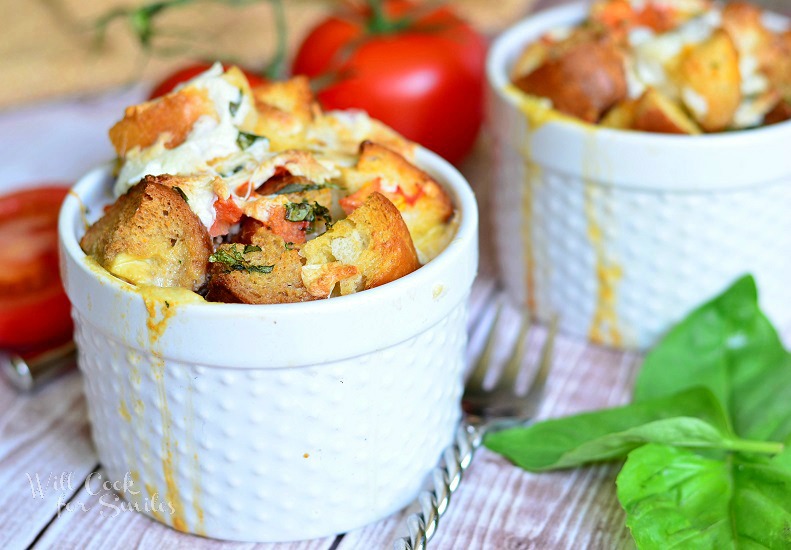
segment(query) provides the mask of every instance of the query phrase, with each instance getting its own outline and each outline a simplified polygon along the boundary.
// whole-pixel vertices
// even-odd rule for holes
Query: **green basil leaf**
[[[782,441],[791,434],[791,355],[785,350],[777,333],[759,307],[755,282],[752,277],[747,276],[740,279],[721,295],[697,309],[672,330],[647,357],[636,382],[634,400],[638,402],[674,394],[695,386],[706,386],[723,404],[730,417],[734,431],[741,437]]]
[[[627,514],[627,525],[640,549],[703,548],[788,548],[791,544],[791,470],[785,456],[789,451],[770,460],[752,461],[740,455],[732,455],[726,460],[716,460],[704,457],[690,450],[663,445],[649,444],[631,452],[617,479],[618,498]]]
[[[285,220],[292,222],[309,222],[309,233],[315,229],[314,222],[318,220],[323,220],[328,230],[332,225],[332,219],[329,210],[325,207],[316,202],[311,205],[307,200],[303,199],[300,203],[292,203],[290,202],[285,205]]]
[[[319,190],[328,188],[331,189],[342,189],[340,185],[332,183],[318,184],[310,184],[290,183],[281,188],[273,194],[278,195],[297,193]]]
[[[301,203],[287,203],[285,207],[285,214],[284,216],[286,220],[292,222],[313,221],[315,220],[315,216],[313,208],[308,202],[303,200]]]
[[[229,112],[231,116],[231,117],[235,117],[237,113],[239,108],[240,108],[243,97],[241,90],[240,91],[239,100],[235,101],[229,103]]]
[[[181,188],[177,186],[173,186],[172,189],[177,192],[186,203],[190,203],[186,194]]]
[[[237,144],[241,150],[245,150],[251,146],[257,141],[263,139],[267,139],[263,136],[260,136],[253,134],[245,132],[239,131],[237,139]]]
[[[728,421],[720,404],[708,390],[698,388],[677,395],[626,406],[577,415],[491,433],[486,436],[484,443],[490,449],[501,454],[522,468],[534,471],[578,466],[584,463],[622,458],[632,450],[648,442],[656,442],[706,448],[729,448],[733,440],[729,432]]]
[[[249,273],[262,273],[267,274],[273,271],[275,265],[259,265],[251,264],[244,256],[244,254],[261,251],[261,247],[254,245],[245,245],[241,251],[239,247],[243,245],[232,244],[217,249],[214,253],[209,256],[209,263],[220,263],[225,265],[225,273],[229,273],[233,271],[245,271]]]
[[[266,274],[270,273],[274,270],[274,265],[247,265],[246,270],[251,273],[256,272]]]

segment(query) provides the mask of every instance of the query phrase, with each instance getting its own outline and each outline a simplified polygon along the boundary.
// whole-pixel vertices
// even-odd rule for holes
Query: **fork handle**
[[[418,498],[421,510],[409,516],[406,521],[410,536],[397,539],[393,545],[393,550],[426,550],[428,543],[436,532],[440,520],[447,510],[452,495],[458,488],[464,473],[470,465],[475,452],[481,446],[484,430],[463,420],[457,429],[454,442],[445,449],[439,464],[432,472],[434,487],[433,491],[422,491]]]

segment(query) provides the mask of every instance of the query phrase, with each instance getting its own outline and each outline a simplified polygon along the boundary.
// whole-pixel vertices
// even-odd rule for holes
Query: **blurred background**
[[[97,43],[96,21],[116,9],[154,3],[148,0],[0,0],[3,16],[0,37],[0,73],[3,77],[0,89],[0,110],[15,105],[58,96],[100,91],[139,80],[156,80],[190,59],[222,57],[255,69],[263,66],[274,51],[275,43],[272,7],[269,2],[237,1],[238,6],[231,6],[234,2],[198,2],[163,13],[156,20],[160,51],[153,55],[145,55],[126,21],[118,19],[109,24],[103,45]],[[489,36],[528,13],[539,4],[549,5],[563,3],[556,0],[459,0],[449,3],[480,30]],[[317,21],[344,2],[337,0],[284,0],[288,24],[289,54]]]
[[[154,3],[148,0],[0,0],[3,14],[0,37],[0,109],[53,97],[100,91],[141,80],[154,81],[191,59],[220,56],[253,68],[261,68],[275,48],[271,6],[267,1],[235,0],[223,2],[198,2],[157,16],[157,29],[168,39],[163,43],[167,52],[145,55],[125,20],[116,20],[108,26],[104,45],[98,46],[96,39],[96,20],[114,10]],[[533,10],[566,3],[570,0],[458,0],[448,3],[484,34],[491,36]],[[289,53],[313,25],[325,15],[343,3],[354,4],[354,0],[284,0],[288,22]],[[758,0],[755,2],[780,12],[791,13],[791,0]],[[440,3],[432,0],[416,0],[420,3]],[[234,7],[227,4],[242,4]]]

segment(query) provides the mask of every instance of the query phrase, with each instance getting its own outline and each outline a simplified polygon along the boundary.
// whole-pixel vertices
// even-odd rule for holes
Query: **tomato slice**
[[[53,185],[20,191],[0,197],[0,263],[3,267],[0,271],[0,347],[18,352],[40,349],[67,341],[72,336],[72,323],[70,315],[70,305],[62,286],[59,271],[57,236],[57,222],[60,206],[68,192],[68,187]]]
[[[184,67],[172,73],[164,79],[154,88],[149,96],[149,99],[154,99],[165,95],[173,91],[178,85],[191,79],[211,68],[212,63],[198,63]],[[264,78],[246,69],[241,69],[247,78],[251,88],[267,83]],[[223,66],[227,69],[227,64]]]

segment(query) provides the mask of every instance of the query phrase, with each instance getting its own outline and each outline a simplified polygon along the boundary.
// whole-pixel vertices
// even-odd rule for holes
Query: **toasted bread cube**
[[[304,77],[300,76],[284,81],[270,82],[253,89],[255,104],[259,116],[254,134],[268,136],[272,150],[279,151],[299,146],[307,127],[313,120],[316,108],[314,98],[309,86],[309,81]]]
[[[772,42],[767,61],[764,66],[764,70],[772,85],[776,89],[786,102],[791,102],[791,29],[775,36]]]
[[[531,73],[545,62],[550,53],[550,45],[543,41],[536,41],[527,46],[516,60],[511,69],[511,79],[514,80]]]
[[[210,301],[232,303],[265,304],[303,302],[315,299],[306,289],[302,281],[301,272],[303,261],[299,254],[298,247],[287,245],[284,239],[268,230],[258,221],[248,218],[242,225],[241,231],[237,237],[240,242],[221,245],[218,249],[221,258],[223,251],[232,258],[242,258],[243,262],[237,267],[219,261],[211,262],[210,272],[211,276],[206,297]],[[271,272],[265,273],[266,269],[260,270],[263,266],[272,266]],[[251,245],[262,250],[251,250]]]
[[[699,125],[707,132],[721,131],[729,126],[741,101],[741,78],[739,64],[739,55],[732,39],[724,30],[718,29],[706,40],[685,50],[681,55],[677,71],[677,83],[681,91],[681,99]]]
[[[561,49],[532,72],[515,80],[514,84],[525,93],[550,99],[555,109],[590,123],[596,123],[604,113],[618,102],[626,98],[627,92],[626,79],[622,61],[622,55],[614,45],[605,41],[590,41],[577,43],[570,47]]]
[[[607,127],[615,129],[632,129],[635,121],[636,107],[637,102],[633,100],[625,100],[620,102],[610,109],[602,119],[600,123],[603,127]]]
[[[383,194],[398,208],[409,230],[422,263],[429,261],[442,248],[435,246],[436,239],[442,237],[436,228],[440,226],[444,229],[453,214],[453,203],[446,191],[429,175],[412,164],[397,153],[379,144],[364,141],[360,147],[360,156],[356,166],[344,172],[344,185],[353,192],[339,202],[347,214],[359,207],[374,191]]]
[[[419,268],[420,264],[408,230],[397,208],[382,193],[373,193],[366,199],[365,203],[322,235],[306,243],[301,250],[301,255],[307,260],[302,272],[303,282],[311,294],[317,297],[327,298],[338,292],[343,295],[379,286],[399,278]]]
[[[253,89],[256,106],[267,112],[271,109],[276,109],[282,112],[291,114],[305,125],[309,123],[314,119],[315,101],[308,79],[303,76],[296,76],[284,81],[273,81],[259,86]]]
[[[161,135],[165,137],[164,147],[169,149],[177,146],[184,142],[197,120],[203,116],[212,116],[217,118],[215,107],[205,90],[191,87],[187,87],[181,90],[142,104],[128,107],[122,120],[116,123],[109,131],[109,137],[119,157],[124,158],[128,152],[137,147],[144,149],[156,143]]]
[[[780,100],[767,114],[764,120],[764,124],[768,125],[780,123],[791,119],[791,103]]]
[[[302,267],[302,279],[311,294],[317,298],[328,298],[336,295],[346,295],[358,292],[364,289],[361,275],[357,266],[344,264],[340,261],[331,261],[324,264],[308,264]]]
[[[723,6],[722,13],[722,26],[731,38],[740,54],[755,56],[763,64],[771,46],[772,34],[764,25],[762,20],[763,12],[758,6],[743,1],[732,1]]]
[[[101,219],[91,226],[81,240],[80,244],[85,253],[95,257],[99,264],[115,275],[137,285],[151,285],[163,287],[181,287],[196,291],[205,283],[209,255],[212,251],[212,244],[206,228],[177,191],[156,182],[155,178],[147,177],[115,202]]]
[[[632,128],[641,131],[660,133],[696,135],[701,134],[701,130],[679,105],[671,100],[655,89],[649,87],[635,104]]]

